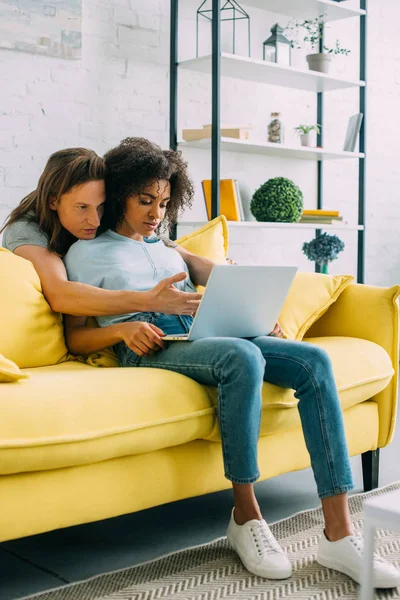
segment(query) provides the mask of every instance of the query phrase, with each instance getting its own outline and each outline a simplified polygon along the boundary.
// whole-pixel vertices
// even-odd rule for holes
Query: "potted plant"
[[[320,127],[319,124],[311,125],[303,125],[301,124],[293,129],[299,134],[300,138],[301,145],[306,147],[311,146],[311,139],[310,132],[314,131],[315,130],[319,135],[320,131]]]
[[[292,47],[296,48],[307,47],[314,51],[306,56],[307,62],[310,70],[326,73],[329,72],[332,57],[339,54],[347,56],[351,51],[341,47],[338,39],[334,47],[329,47],[323,44],[323,52],[320,52],[321,43],[325,27],[324,14],[311,19],[301,21],[293,20],[287,27],[285,32],[289,39],[291,39]]]
[[[305,242],[302,248],[303,252],[307,257],[308,259],[313,261],[317,264],[320,265],[321,273],[328,274],[328,263],[336,259],[341,251],[345,248],[345,244],[335,235],[330,235],[324,232],[323,234],[315,238],[309,242]]]
[[[296,222],[300,219],[303,209],[303,195],[299,187],[291,180],[281,177],[277,177],[269,180],[260,187],[254,194],[250,205],[250,209],[257,221],[264,222]]]

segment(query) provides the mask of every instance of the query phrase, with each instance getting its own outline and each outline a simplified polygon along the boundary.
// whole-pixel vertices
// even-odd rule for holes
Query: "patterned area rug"
[[[250,574],[243,566],[225,537],[207,544],[180,551],[140,565],[95,577],[82,582],[27,597],[31,600],[112,600],[222,600],[226,598],[246,600],[280,600],[284,598],[311,600],[358,599],[359,587],[350,578],[337,572],[320,566],[315,560],[319,536],[322,528],[322,513],[320,509],[311,509],[274,523],[270,528],[291,559],[295,574],[290,579],[281,581],[270,581]],[[400,535],[384,530],[377,530],[377,549],[380,555],[400,566]],[[400,488],[400,482],[375,491],[350,497],[352,519],[358,532],[362,532],[362,506],[364,498]],[[377,592],[376,598],[400,598],[400,587],[393,590]]]

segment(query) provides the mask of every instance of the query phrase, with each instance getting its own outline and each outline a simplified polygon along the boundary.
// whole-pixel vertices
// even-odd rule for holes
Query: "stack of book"
[[[233,179],[220,179],[220,214],[225,216],[228,221],[243,221],[245,220],[239,186],[237,180]],[[202,183],[203,192],[205,200],[208,219],[211,220],[211,195],[212,197],[211,189],[212,185],[210,180],[203,180]]]
[[[333,224],[339,222],[343,222],[343,218],[338,211],[324,210],[316,209],[318,210],[304,210],[300,219],[298,223]]]
[[[238,125],[221,124],[220,132],[222,137],[232,138],[242,140],[247,140],[249,135],[249,130],[253,126],[249,125],[237,126]],[[212,127],[210,123],[206,125],[203,125],[203,129],[183,129],[182,134],[183,141],[192,141],[206,139],[210,139],[212,136]]]

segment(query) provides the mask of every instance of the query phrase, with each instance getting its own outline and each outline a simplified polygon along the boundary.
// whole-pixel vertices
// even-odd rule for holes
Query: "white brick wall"
[[[50,153],[63,147],[83,145],[102,153],[127,135],[143,135],[164,146],[168,145],[169,0],[85,0],[83,10],[83,53],[81,61],[69,61],[0,50],[0,221],[33,188]],[[400,223],[399,192],[400,174],[396,152],[400,121],[400,55],[397,26],[400,19],[400,5],[394,0],[383,0],[379,3],[370,0],[369,15],[367,213],[366,283],[390,286],[400,281],[399,227]],[[288,141],[294,141],[292,128],[300,122],[316,120],[316,100],[314,95],[255,83],[224,79],[222,91],[222,120],[231,122],[253,123],[252,139],[265,139],[270,112],[278,110],[283,113]],[[222,156],[222,177],[237,177],[241,182],[248,202],[255,188],[270,177],[285,176],[294,180],[304,191],[306,209],[316,206],[316,167],[314,163],[231,153]],[[298,264],[301,269],[313,271],[313,265],[301,254],[301,244],[313,236],[311,231],[237,229],[231,231],[230,255],[243,263]],[[357,214],[357,161],[326,163],[324,171],[325,208],[339,208],[347,220],[355,222]],[[182,71],[180,75],[179,127],[195,127],[210,122],[210,79],[205,75]],[[325,147],[341,149],[349,116],[358,111],[358,90],[347,90],[326,95]],[[358,19],[332,23],[327,33],[328,39],[340,38],[343,45],[352,49],[351,56],[335,60],[334,72],[354,79],[358,78]],[[200,185],[201,179],[210,177],[210,156],[205,152],[187,150],[186,154],[198,193],[192,212],[184,215],[185,220],[204,219],[205,214]],[[180,0],[180,59],[191,58],[195,52],[195,12],[200,0]],[[252,21],[252,58],[262,58],[262,43],[275,21],[285,25],[287,18],[249,9]],[[330,267],[332,273],[356,273],[357,234],[353,232],[336,232],[346,242],[346,249]],[[209,51],[209,30],[206,22],[201,29],[201,51]],[[294,54],[294,64],[304,66],[304,52]],[[229,49],[229,37],[224,33],[223,49]],[[246,40],[239,35],[239,44],[244,49]],[[358,6],[356,0],[349,0],[348,5]]]

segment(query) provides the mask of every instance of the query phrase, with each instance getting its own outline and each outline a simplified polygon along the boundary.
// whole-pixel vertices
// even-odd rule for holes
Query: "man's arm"
[[[201,294],[192,294],[179,291],[172,284],[187,277],[184,273],[165,279],[148,292],[106,290],[80,283],[68,281],[66,270],[63,262],[60,257],[43,247],[31,245],[22,245],[15,249],[15,254],[32,262],[40,278],[44,295],[54,311],[79,316],[102,316],[135,312],[162,312],[168,314],[191,314],[196,311],[201,298]]]
[[[180,254],[187,265],[191,279],[195,285],[207,286],[206,285],[212,270],[216,263],[206,258],[194,254],[180,246],[175,242],[163,236],[159,236],[166,246],[173,248]]]

